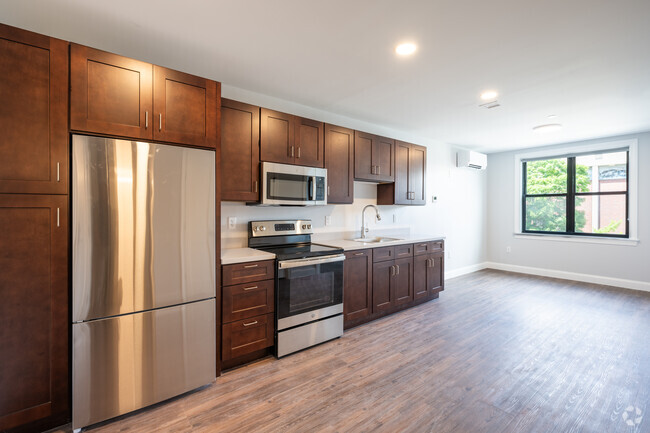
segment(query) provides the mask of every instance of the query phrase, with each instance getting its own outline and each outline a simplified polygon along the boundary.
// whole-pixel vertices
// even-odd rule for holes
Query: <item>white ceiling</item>
[[[650,0],[401,0],[262,0],[258,1],[158,0],[121,0],[99,1],[77,0],[0,0],[0,21],[9,24],[219,80],[225,84],[435,140],[487,152],[581,140],[650,130]],[[497,89],[502,107],[490,110],[478,108],[480,92],[486,89]],[[411,59],[396,58],[393,51],[397,42],[411,39],[420,47]],[[534,125],[557,122],[564,124],[562,131],[539,136],[530,130]],[[553,113],[559,117],[551,122],[546,118]]]

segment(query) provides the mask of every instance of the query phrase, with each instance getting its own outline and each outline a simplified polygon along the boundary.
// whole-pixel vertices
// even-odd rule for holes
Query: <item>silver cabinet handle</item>
[[[57,182],[61,181],[60,180],[60,164],[61,163],[57,162]]]
[[[257,179],[254,183],[254,192],[257,193],[258,191],[258,183]]]
[[[245,265],[244,268],[253,268],[258,267],[258,264],[255,264],[251,265]]]
[[[375,166],[373,165],[371,165],[371,174],[376,174],[375,171]]]
[[[258,321],[253,321],[255,322],[248,323],[244,323],[243,326],[249,326],[254,325],[258,323]]]
[[[434,268],[435,266],[435,261],[434,259],[430,259],[431,261],[431,268]]]
[[[60,208],[57,208],[57,227],[60,227]]]
[[[149,123],[149,116],[148,111],[145,111],[145,129],[148,129]]]
[[[162,129],[162,113],[159,113],[159,131],[163,130]]]
[[[297,149],[297,158],[300,158],[301,156],[301,149],[299,146]]]
[[[253,290],[258,288],[258,286],[253,286],[251,287],[243,288],[244,291]]]
[[[396,275],[399,275],[400,271],[400,266],[398,265],[396,265]]]
[[[427,266],[427,268],[430,268],[431,266],[431,262],[430,260],[432,259],[428,259],[426,260]]]
[[[327,194],[329,197],[330,193],[330,187],[328,184],[327,189]]]
[[[395,276],[396,275],[395,266],[391,265],[390,268],[391,272],[391,276]]]
[[[291,146],[291,155],[289,156],[294,157],[294,146]]]

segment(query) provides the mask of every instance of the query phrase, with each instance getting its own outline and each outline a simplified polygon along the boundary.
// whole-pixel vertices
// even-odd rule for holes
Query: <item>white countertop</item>
[[[275,259],[275,254],[274,254],[251,248],[230,248],[230,249],[221,249],[221,264],[224,265],[256,261],[271,260]]]
[[[407,235],[398,235],[394,236],[390,235],[385,235],[388,237],[400,238],[398,240],[385,242],[371,243],[359,242],[346,239],[334,239],[317,241],[317,243],[334,247],[342,248],[346,251],[362,249],[383,247],[432,241],[444,240],[446,236],[434,235],[427,235],[409,234]],[[372,234],[369,238],[373,238]]]

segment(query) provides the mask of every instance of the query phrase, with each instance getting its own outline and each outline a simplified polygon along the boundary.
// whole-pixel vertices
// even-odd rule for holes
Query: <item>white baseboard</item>
[[[570,280],[598,284],[620,287],[630,289],[650,292],[650,282],[646,282],[594,275],[540,268],[492,262],[488,262],[481,264],[486,268],[521,273],[550,277]]]
[[[480,263],[460,268],[448,271],[445,272],[445,280],[457,277],[484,269],[488,267],[488,262]]]

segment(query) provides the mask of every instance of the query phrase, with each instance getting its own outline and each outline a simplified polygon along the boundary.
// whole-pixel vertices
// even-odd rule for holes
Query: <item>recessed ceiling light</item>
[[[488,91],[486,91],[481,94],[480,97],[483,100],[494,100],[498,97],[498,93],[496,91],[490,90]]]
[[[399,55],[404,56],[413,54],[415,52],[417,48],[415,44],[413,43],[403,43],[396,46],[395,52]]]
[[[536,126],[532,128],[534,132],[539,133],[548,133],[557,131],[561,129],[563,125],[555,123],[553,124],[545,124]]]

